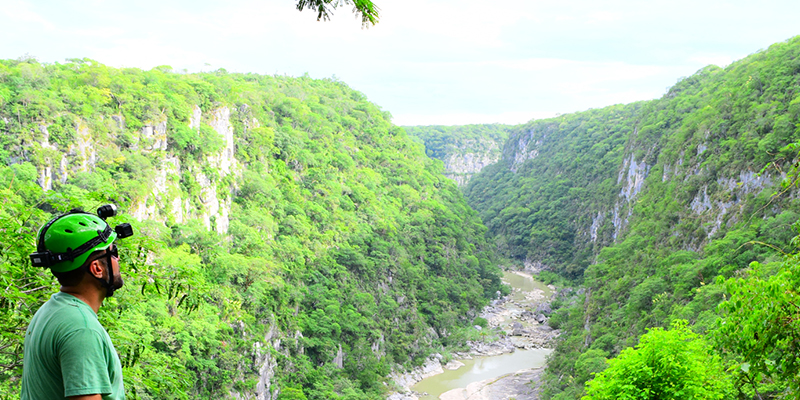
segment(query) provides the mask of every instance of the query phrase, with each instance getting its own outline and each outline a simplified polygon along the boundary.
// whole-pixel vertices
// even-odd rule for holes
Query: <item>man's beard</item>
[[[124,280],[121,275],[122,274],[115,274],[112,286],[115,290],[122,288],[124,285]]]
[[[119,262],[117,266],[116,273],[114,272],[113,263],[112,257],[109,255],[106,259],[106,271],[109,276],[113,276],[113,280],[110,282],[107,280],[103,280],[103,285],[106,289],[106,297],[112,297],[115,291],[123,287],[124,281],[121,275],[119,264]]]

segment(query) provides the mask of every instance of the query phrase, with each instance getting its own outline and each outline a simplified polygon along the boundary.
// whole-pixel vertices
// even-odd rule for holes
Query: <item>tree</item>
[[[800,395],[800,365],[797,355],[800,350],[800,309],[798,297],[800,262],[797,255],[789,255],[776,274],[771,276],[770,266],[754,262],[746,276],[729,279],[725,284],[731,298],[718,306],[722,315],[715,336],[716,341],[739,365],[737,372],[743,384],[752,387],[757,396],[761,397],[759,390],[770,390],[769,386],[761,388],[761,384],[772,382],[789,387],[796,398]]]
[[[307,8],[317,11],[318,15],[316,20],[330,20],[330,16],[336,8],[342,5],[353,5],[353,11],[356,15],[361,17],[363,26],[375,25],[378,21],[379,17],[379,8],[370,0],[298,0],[297,5],[298,10],[302,11]]]
[[[678,320],[672,323],[672,329],[668,331],[658,328],[651,329],[648,333],[642,336],[638,346],[623,350],[618,357],[609,361],[609,367],[588,383],[584,400],[629,399],[722,399],[731,397],[732,383],[726,374],[719,356],[713,354],[711,347],[700,337],[689,329],[685,320]]]

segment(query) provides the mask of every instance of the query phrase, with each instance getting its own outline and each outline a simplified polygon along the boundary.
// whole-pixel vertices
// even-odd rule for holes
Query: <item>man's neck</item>
[[[102,303],[105,297],[100,291],[93,288],[86,288],[81,286],[62,286],[60,289],[61,292],[69,294],[81,300],[92,308],[96,314],[97,314]]]

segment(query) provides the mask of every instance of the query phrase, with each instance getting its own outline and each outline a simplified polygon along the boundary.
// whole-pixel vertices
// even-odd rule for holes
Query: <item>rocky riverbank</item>
[[[553,329],[546,323],[552,311],[550,304],[556,291],[552,285],[545,288],[534,288],[529,291],[524,291],[518,288],[514,288],[511,294],[501,299],[493,301],[491,305],[486,307],[480,315],[487,320],[490,328],[498,328],[504,331],[505,335],[500,341],[509,341],[514,348],[527,349],[548,347],[549,343],[559,335],[559,331]],[[513,273],[527,279],[533,279],[531,275],[523,272],[516,271]]]
[[[495,356],[513,352],[519,349],[547,348],[560,333],[546,324],[551,312],[550,303],[555,293],[555,288],[551,286],[546,288],[535,288],[527,292],[515,287],[510,295],[494,301],[482,311],[481,316],[487,320],[489,329],[495,333],[493,341],[468,341],[469,351],[453,353],[454,360],[442,365],[443,357],[439,354],[432,355],[424,365],[406,373],[390,375],[392,379],[401,390],[389,396],[387,400],[418,400],[419,393],[412,392],[411,387],[423,379],[443,373],[445,369],[456,369],[463,365],[459,360],[466,360],[478,356]],[[543,368],[524,370],[498,378],[470,384],[467,388],[451,390],[439,397],[444,400],[479,399],[497,399],[515,397],[519,399],[538,399],[538,384]],[[528,279],[532,279],[531,275],[517,271],[513,273]],[[479,325],[473,329],[483,330]]]

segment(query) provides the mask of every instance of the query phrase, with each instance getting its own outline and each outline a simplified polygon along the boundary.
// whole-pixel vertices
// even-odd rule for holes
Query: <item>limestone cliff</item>
[[[434,126],[417,126],[405,127],[406,131],[424,145],[427,153],[430,157],[440,160],[444,163],[444,175],[457,183],[459,187],[465,187],[473,176],[487,166],[495,163],[501,158],[503,145],[511,127],[506,125],[495,124],[493,125]]]
[[[168,144],[167,135],[168,124],[174,123],[164,116],[156,120],[145,122],[144,126],[128,138],[124,144],[128,149],[152,156],[158,160],[149,171],[152,185],[144,191],[140,191],[132,203],[131,214],[139,220],[171,221],[179,224],[195,218],[203,221],[207,229],[223,234],[228,232],[232,186],[221,184],[222,179],[230,175],[238,176],[242,173],[234,155],[234,136],[230,118],[232,113],[228,107],[220,107],[204,114],[196,104],[187,128],[195,130],[199,129],[203,120],[224,140],[220,151],[205,156],[200,162],[190,166],[182,166],[176,150]],[[84,121],[78,120],[68,129],[74,129],[75,142],[63,150],[49,142],[48,125],[39,125],[40,139],[38,143],[45,157],[39,164],[39,185],[46,191],[53,190],[53,182],[66,183],[70,176],[80,173],[94,173],[99,151],[117,154],[122,146],[113,142],[96,140],[95,135]],[[189,176],[199,187],[199,195],[194,198],[181,187],[180,178]],[[120,135],[126,122],[122,115],[112,115],[111,120]],[[213,181],[208,175],[208,171],[214,171]]]
[[[450,145],[443,160],[445,170],[444,175],[457,183],[460,188],[466,186],[473,175],[479,172],[485,167],[498,161],[500,156],[500,147],[496,141],[483,139],[468,139]]]

